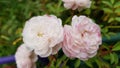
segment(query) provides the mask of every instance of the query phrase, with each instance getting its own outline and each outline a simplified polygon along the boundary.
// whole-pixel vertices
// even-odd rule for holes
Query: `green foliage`
[[[2,56],[6,56],[14,54],[17,48],[22,42],[22,37],[21,33],[26,20],[27,20],[34,16],[48,14],[53,14],[62,19],[63,23],[63,25],[66,24],[70,24],[72,16],[75,15],[85,15],[93,19],[101,28],[101,32],[103,37],[106,37],[110,39],[110,36],[114,36],[117,32],[120,32],[120,0],[92,0],[92,3],[91,8],[82,10],[81,12],[77,10],[73,11],[72,10],[68,10],[64,8],[62,0],[0,0],[0,57]],[[41,66],[39,67],[50,68],[120,68],[120,41],[117,42],[105,43],[104,43],[100,46],[99,50],[96,56],[86,61],[82,61],[78,59],[70,59],[68,58],[64,55],[56,55],[53,57],[50,56],[49,58],[50,62],[49,65],[45,66]],[[5,65],[1,65],[0,68],[7,66],[8,64],[4,64]],[[14,64],[9,64],[10,65],[16,65]],[[42,62],[41,63],[42,65]]]
[[[75,64],[75,68],[79,68],[81,61],[80,60],[76,60]]]
[[[119,14],[120,10],[120,4],[119,6],[120,2],[113,0],[105,0],[107,1],[102,1],[103,4],[101,4],[105,6],[102,6],[102,9],[105,13],[105,15],[108,15],[108,17],[105,17],[104,21],[108,21],[108,23],[115,22],[115,21],[119,22],[119,20],[118,19],[114,19],[120,16]],[[111,16],[109,16],[109,15],[110,15]]]
[[[113,47],[112,51],[118,51],[119,50],[120,52],[120,42],[117,42]]]

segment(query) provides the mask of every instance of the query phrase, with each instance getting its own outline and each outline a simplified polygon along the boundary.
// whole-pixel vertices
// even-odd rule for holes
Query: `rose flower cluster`
[[[48,57],[48,56],[56,54],[62,48],[63,51],[66,56],[70,58],[77,58],[84,61],[89,59],[90,58],[94,57],[97,53],[98,48],[99,50],[99,45],[103,44],[102,43],[100,28],[97,24],[96,24],[89,18],[83,15],[79,16],[75,15],[72,17],[71,25],[64,24],[66,25],[62,26],[62,20],[54,15],[44,15],[42,16],[36,16],[31,18],[31,19],[27,21],[24,27],[22,35],[23,37],[23,41],[24,43],[18,48],[16,53],[15,55],[17,66],[19,68],[36,68],[35,62],[38,60],[37,55],[39,55],[41,57]],[[78,9],[89,8],[90,6],[91,1],[89,0],[63,0],[64,4],[64,5],[67,9],[71,9],[73,10]]]

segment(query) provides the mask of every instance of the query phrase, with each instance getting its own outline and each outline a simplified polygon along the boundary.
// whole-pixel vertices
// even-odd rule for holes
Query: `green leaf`
[[[75,67],[75,68],[79,68],[81,61],[80,60],[76,60]]]
[[[103,8],[103,10],[107,13],[113,13],[112,9],[108,8]]]
[[[108,28],[104,28],[101,30],[103,33],[107,33],[108,32]]]
[[[102,61],[104,62],[100,62],[102,63],[102,68],[107,68],[111,68],[109,64],[109,63]],[[103,67],[103,66],[104,66],[105,67]]]
[[[54,68],[59,68],[59,67],[62,62],[63,61],[67,59],[65,58],[67,58],[64,54],[61,58],[57,59],[56,63],[56,67]]]
[[[10,40],[10,38],[4,35],[1,35],[0,37],[5,40]]]
[[[83,12],[88,15],[92,12],[91,11],[90,9],[85,9],[87,10]]]
[[[110,59],[111,63],[112,64],[113,64],[115,60],[114,61],[115,57],[114,59],[114,54],[110,53],[110,57],[111,61]]]
[[[116,66],[116,68],[120,68],[120,66]]]
[[[92,64],[89,60],[85,62],[87,66],[90,66],[88,67],[93,68],[93,65]]]
[[[108,54],[102,57],[105,58],[103,59],[110,60],[110,55]]]
[[[115,20],[119,22],[120,22],[120,17],[116,17]]]
[[[57,59],[56,66],[56,68],[59,68],[60,64],[61,64],[62,60]]]
[[[116,2],[114,6],[114,8],[120,7],[120,2]]]
[[[117,42],[113,47],[112,51],[116,51],[120,50],[120,42]]]
[[[54,61],[51,62],[49,67],[51,68],[55,68]]]
[[[103,48],[104,48],[108,50],[110,50],[110,49],[105,42],[104,44],[103,42],[102,47]]]
[[[66,60],[64,60],[62,67],[63,68],[64,68],[68,65],[66,65],[69,59],[68,57]]]
[[[119,58],[117,54],[115,52],[114,54],[115,64],[118,64],[119,60]]]
[[[102,68],[102,65],[100,60],[99,59],[95,59],[96,64],[97,62],[98,68]]]
[[[114,21],[114,18],[112,17],[111,18],[110,17],[108,21],[109,23]]]
[[[110,7],[112,7],[112,4],[108,1],[103,1],[101,2]]]
[[[66,60],[67,57],[64,55],[59,59],[62,60]]]
[[[114,4],[115,0],[111,0],[111,3]]]
[[[115,13],[120,13],[120,8],[117,8],[115,11]]]
[[[110,53],[111,64],[116,63],[114,64],[118,64],[119,60],[119,59],[118,55],[114,52],[112,53]]]

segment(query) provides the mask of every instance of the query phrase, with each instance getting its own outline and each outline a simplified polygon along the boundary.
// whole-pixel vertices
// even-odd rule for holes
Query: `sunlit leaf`
[[[114,8],[120,7],[120,2],[116,2],[114,6]]]
[[[10,40],[10,38],[4,35],[1,35],[0,37],[5,40]]]
[[[119,22],[120,22],[120,17],[116,17],[115,20]]]
[[[112,13],[113,11],[109,8],[103,8],[103,10],[107,13]]]
[[[110,53],[110,57],[111,59],[110,60],[112,65],[115,61],[115,59],[114,54]]]
[[[115,1],[116,0],[110,0],[113,5]]]
[[[117,54],[115,52],[114,54],[115,64],[118,64],[119,60],[119,58]]]
[[[120,13],[120,8],[117,8],[115,11],[115,13]]]
[[[79,59],[77,61],[76,59],[75,68],[79,68],[81,62]]]
[[[116,51],[120,50],[120,42],[117,42],[113,47],[112,51]]]
[[[120,68],[120,66],[116,66],[116,68]]]
[[[105,1],[105,0],[101,2],[110,7],[112,7],[112,4],[108,1]]]
[[[110,17],[108,21],[109,23],[114,21],[114,18],[112,17],[111,18]]]

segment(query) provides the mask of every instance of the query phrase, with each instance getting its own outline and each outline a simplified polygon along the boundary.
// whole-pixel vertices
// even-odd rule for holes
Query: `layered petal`
[[[62,47],[63,51],[66,55],[67,56],[71,58],[78,58],[82,60],[86,60],[90,58],[95,56],[97,53],[98,48],[99,50],[99,45],[101,45],[102,41],[100,30],[100,27],[96,24],[89,18],[85,16],[79,16],[79,17],[75,15],[74,17],[73,15],[72,22],[72,26],[65,25],[64,28],[64,40],[62,44]]]
[[[36,68],[35,62],[37,61],[37,55],[36,55],[30,50],[24,45],[26,44],[22,44],[17,50],[16,54],[15,55],[16,62],[17,64],[17,68]]]
[[[77,9],[81,10],[85,8],[90,8],[91,2],[90,0],[62,0],[64,3],[64,7],[68,9],[76,10]]]
[[[52,54],[53,48],[57,46],[56,45],[63,41],[63,30],[62,23],[61,19],[60,19],[53,15],[46,15],[42,16],[38,16],[34,17],[27,21],[23,30],[23,34],[22,32],[23,37],[23,41],[26,45],[26,46],[32,50],[34,50],[36,54],[42,57],[46,57]]]

